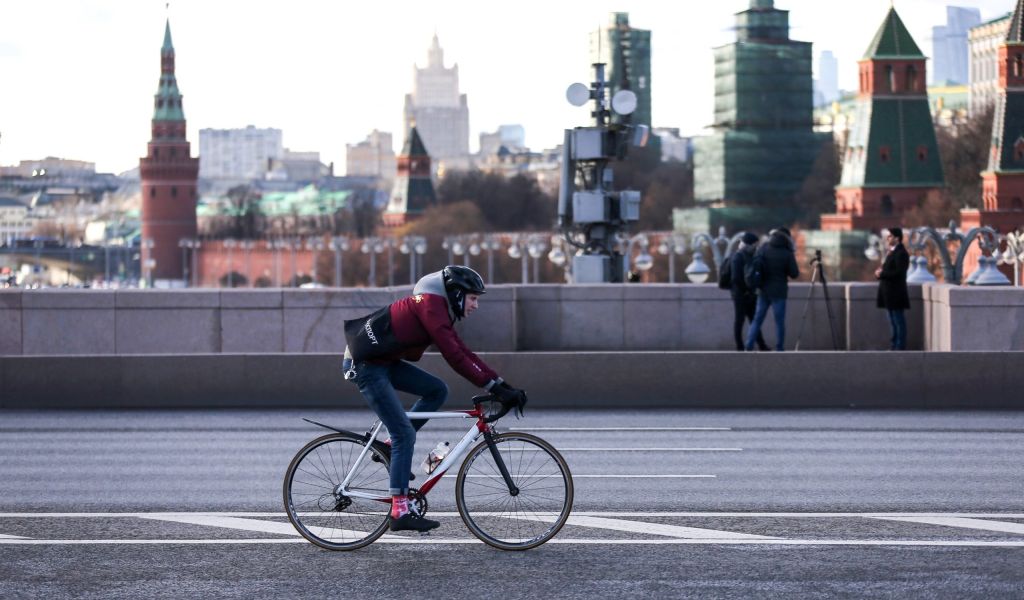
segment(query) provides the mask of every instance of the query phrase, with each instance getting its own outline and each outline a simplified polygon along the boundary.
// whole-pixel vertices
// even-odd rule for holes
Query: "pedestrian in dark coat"
[[[746,350],[752,350],[769,308],[771,308],[776,326],[776,351],[783,351],[785,334],[785,316],[788,293],[788,279],[796,279],[799,275],[799,269],[796,261],[792,238],[788,229],[780,228],[770,232],[770,239],[766,246],[759,249],[758,254],[762,255],[764,265],[762,286],[758,291],[758,298],[755,316],[747,336]]]
[[[758,245],[758,237],[754,233],[746,232],[741,239],[739,247],[730,257],[731,287],[730,291],[734,307],[734,338],[737,351],[745,351],[743,332],[743,327],[746,321],[752,322],[755,315],[757,300],[757,290],[747,287],[743,276],[745,266],[753,257]],[[768,347],[759,331],[756,340],[759,350],[766,351]]]
[[[889,249],[881,267],[874,272],[879,282],[877,298],[877,306],[886,310],[888,315],[891,329],[891,350],[906,350],[906,321],[904,311],[910,308],[907,280],[907,274],[909,267],[909,255],[902,242],[903,236],[901,228],[895,227],[889,229],[885,239]]]

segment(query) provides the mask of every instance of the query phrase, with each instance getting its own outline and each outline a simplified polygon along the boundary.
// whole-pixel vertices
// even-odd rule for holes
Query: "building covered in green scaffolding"
[[[730,229],[766,227],[790,222],[800,216],[795,206],[794,197],[805,181],[828,134],[813,133],[812,43],[790,40],[789,35],[788,11],[775,9],[772,0],[751,0],[750,8],[736,15],[737,42],[715,49],[715,111],[712,135],[695,140],[695,193],[698,209],[678,211],[675,217],[677,230],[708,229],[724,226]]]

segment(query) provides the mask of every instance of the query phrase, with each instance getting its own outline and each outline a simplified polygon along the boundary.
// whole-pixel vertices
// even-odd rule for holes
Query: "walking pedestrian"
[[[737,351],[745,351],[743,332],[744,323],[748,321],[752,322],[755,315],[757,300],[756,290],[747,286],[743,275],[745,267],[753,258],[759,242],[758,236],[751,232],[747,232],[742,236],[740,245],[730,258],[731,285],[730,290],[732,300],[734,307],[734,339]],[[759,331],[756,339],[758,350],[765,351],[769,349],[762,335]]]
[[[748,332],[746,343],[746,350],[751,351],[760,332],[769,308],[771,308],[776,327],[776,351],[783,351],[785,335],[785,316],[788,293],[788,279],[796,279],[799,275],[791,234],[787,228],[779,228],[771,231],[769,240],[766,246],[762,246],[755,254],[754,260],[762,263],[761,284],[758,290],[757,304],[754,319]]]
[[[891,331],[890,350],[900,351],[906,349],[906,325],[905,310],[910,308],[907,280],[909,265],[909,255],[903,244],[902,228],[894,227],[889,229],[885,238],[889,249],[881,267],[875,270],[875,275],[879,282],[877,298],[877,306],[887,311]]]

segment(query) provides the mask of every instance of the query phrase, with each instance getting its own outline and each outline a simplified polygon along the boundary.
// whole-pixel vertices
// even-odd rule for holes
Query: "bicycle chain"
[[[425,495],[421,494],[418,489],[412,487],[409,491],[408,497],[413,509],[421,516],[425,516],[428,509],[428,503]]]

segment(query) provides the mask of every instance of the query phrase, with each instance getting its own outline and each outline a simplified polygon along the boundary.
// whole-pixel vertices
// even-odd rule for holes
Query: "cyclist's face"
[[[478,308],[479,304],[479,295],[473,294],[466,294],[465,301],[464,312],[467,317],[469,315]]]

